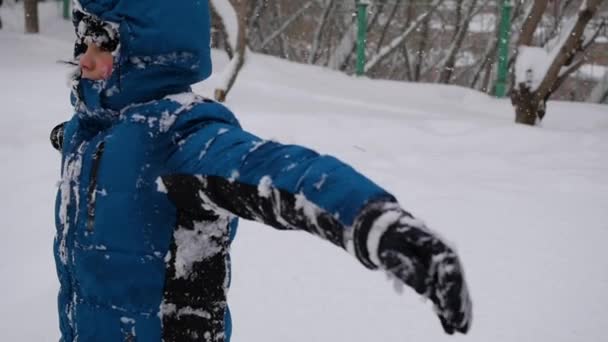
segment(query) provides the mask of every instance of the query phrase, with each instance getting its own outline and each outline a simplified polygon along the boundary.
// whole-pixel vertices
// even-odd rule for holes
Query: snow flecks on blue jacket
[[[237,217],[259,221],[279,229],[306,230],[344,248],[349,245],[356,217],[365,205],[376,200],[394,201],[393,197],[341,161],[302,147],[263,140],[243,130],[232,113],[222,105],[195,95],[190,90],[190,85],[207,77],[211,71],[209,47],[209,13],[207,1],[175,1],[81,0],[75,7],[75,24],[80,35],[77,44],[89,41],[115,46],[115,71],[109,80],[101,82],[80,79],[76,74],[72,98],[77,112],[64,128],[62,150],[62,179],[57,197],[55,255],[60,284],[59,307],[62,341],[230,341],[231,323],[226,296],[230,281],[229,247],[236,231]]]

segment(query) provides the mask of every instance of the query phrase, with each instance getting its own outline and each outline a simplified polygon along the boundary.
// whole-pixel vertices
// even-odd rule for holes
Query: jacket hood
[[[190,90],[191,85],[209,77],[212,70],[210,51],[210,18],[208,1],[195,0],[74,0],[73,15],[77,38],[75,50],[75,58],[84,52],[82,48],[84,43],[93,42],[114,54],[114,71],[109,79],[102,81],[93,81],[81,79],[79,71],[74,78],[72,100],[78,110],[91,114],[97,114],[105,112],[117,112],[131,104],[147,102],[165,97],[165,96]]]

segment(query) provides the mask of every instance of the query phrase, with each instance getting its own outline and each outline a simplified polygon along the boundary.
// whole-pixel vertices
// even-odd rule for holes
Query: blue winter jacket
[[[82,0],[76,3],[74,16],[77,33],[76,56],[82,51],[82,43],[93,42],[115,53],[115,71],[109,80],[93,82],[75,76],[72,98],[77,113],[65,126],[62,150],[62,177],[56,203],[56,224],[55,257],[60,284],[59,305],[61,341],[111,342],[116,341],[229,341],[231,325],[225,295],[229,284],[229,245],[235,231],[237,217],[259,221],[279,229],[305,230],[352,252],[352,228],[361,210],[372,201],[394,201],[393,197],[344,163],[302,147],[263,140],[243,130],[232,113],[222,105],[193,94],[189,86],[208,77],[211,73],[208,1],[182,0]]]

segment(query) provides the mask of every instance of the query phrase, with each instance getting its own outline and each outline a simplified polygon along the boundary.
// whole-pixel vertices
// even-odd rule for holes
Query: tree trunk
[[[537,118],[540,118],[544,116],[544,103],[541,107],[535,93],[530,91],[529,87],[520,87],[512,91],[511,98],[512,104],[514,105],[516,113],[516,123],[524,124],[534,126],[537,122]]]
[[[24,0],[25,24],[25,33],[39,33],[39,27],[38,4],[38,0]]]
[[[533,38],[535,32],[538,25],[541,20],[549,1],[550,0],[535,0],[532,5],[528,12],[524,22],[520,31],[518,42],[517,46],[526,45],[531,45]]]

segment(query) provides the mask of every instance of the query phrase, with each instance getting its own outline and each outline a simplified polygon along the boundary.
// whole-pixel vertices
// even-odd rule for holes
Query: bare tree
[[[24,4],[25,26],[25,33],[39,33],[39,27],[38,4],[38,0],[24,0]]]
[[[597,11],[602,0],[584,0],[577,13],[563,23],[560,34],[547,42],[544,48],[532,46],[534,34],[547,8],[548,0],[539,0],[534,2],[530,12],[523,25],[518,44],[518,55],[515,68],[515,86],[511,93],[511,100],[516,110],[516,122],[521,124],[534,125],[544,117],[546,109],[546,102],[551,95],[571,73],[577,70],[584,62],[583,52],[590,46],[593,40],[585,41],[584,34],[585,28]]]

